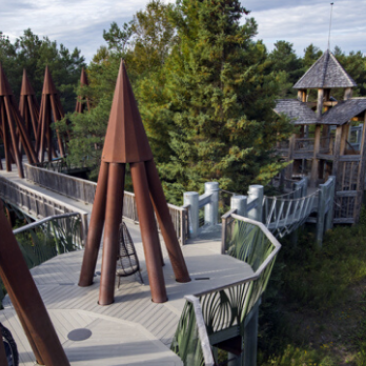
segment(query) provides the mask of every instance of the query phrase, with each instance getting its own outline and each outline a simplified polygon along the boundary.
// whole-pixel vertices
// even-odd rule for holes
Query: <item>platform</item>
[[[181,359],[169,349],[185,302],[184,296],[235,282],[252,276],[253,272],[250,266],[229,256],[221,255],[220,240],[213,240],[209,236],[182,247],[183,252],[192,281],[186,284],[176,283],[173,272],[163,244],[163,253],[165,261],[164,274],[169,301],[163,304],[156,304],[151,301],[144,256],[138,224],[128,223],[128,227],[135,243],[141,266],[145,286],[138,283],[138,276],[133,276],[123,279],[119,290],[116,281],[115,303],[108,306],[98,306],[98,301],[101,261],[101,250],[96,270],[95,282],[92,286],[81,288],[77,284],[81,266],[83,251],[72,252],[58,256],[32,269],[31,272],[50,315],[70,363],[74,366],[90,366],[97,365],[106,366],[129,365],[182,365]],[[34,366],[34,357],[8,297],[3,300],[5,309],[0,312],[0,321],[11,330],[18,346],[21,366]],[[88,336],[85,340],[75,340],[75,336],[81,338]]]

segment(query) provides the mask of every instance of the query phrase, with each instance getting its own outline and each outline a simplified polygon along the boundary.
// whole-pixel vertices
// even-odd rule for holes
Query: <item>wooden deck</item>
[[[139,226],[128,222],[128,227],[135,242],[141,265],[145,285],[141,285],[135,276],[124,279],[121,286],[116,291],[115,303],[108,306],[97,305],[98,298],[101,261],[101,250],[97,266],[95,282],[92,286],[84,288],[77,286],[83,251],[74,252],[58,256],[33,269],[32,274],[71,364],[76,366],[97,365],[105,366],[128,365],[182,365],[181,360],[169,348],[185,301],[184,296],[247,278],[253,274],[250,266],[233,258],[220,254],[220,240],[203,239],[182,248],[192,280],[190,283],[182,284],[176,282],[165,249],[163,253],[165,260],[164,273],[169,301],[163,304],[156,304],[151,302],[145,263],[139,230]],[[11,330],[16,340],[20,356],[20,365],[25,366],[34,365],[34,357],[10,302],[8,298],[4,299],[5,309],[0,312],[0,321]],[[82,341],[73,341],[70,332],[77,329],[89,329],[90,337]]]

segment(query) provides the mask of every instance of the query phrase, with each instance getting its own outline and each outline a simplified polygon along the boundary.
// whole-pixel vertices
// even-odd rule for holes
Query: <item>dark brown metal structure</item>
[[[0,276],[17,313],[26,335],[34,352],[38,364],[50,366],[69,366],[69,363],[45,307],[18,245],[3,211],[3,205],[0,200]]]
[[[27,76],[26,70],[24,68],[23,73],[22,85],[21,89],[19,107],[20,113],[25,123],[25,125],[28,135],[31,136],[33,135],[36,141],[39,116],[39,105],[36,99],[34,91]]]
[[[37,140],[36,148],[40,162],[44,162],[44,154],[47,149],[48,161],[52,161],[52,157],[57,157],[55,149],[52,142],[53,138],[51,123],[61,120],[64,116],[63,110],[58,93],[53,82],[48,66],[47,65],[45,72],[44,83],[43,87],[39,121],[36,142]],[[59,153],[61,157],[65,157],[64,145],[59,131],[56,129]]]
[[[84,98],[80,96],[78,96],[76,105],[75,112],[79,113],[83,113],[86,108],[89,112],[90,110],[90,103],[88,98]],[[84,68],[82,68],[81,76],[80,81],[80,86],[88,86],[89,84],[86,73]]]
[[[79,286],[88,286],[92,284],[102,234],[104,226],[104,235],[99,305],[110,305],[114,300],[114,294],[116,274],[116,261],[118,257],[119,243],[119,227],[122,217],[125,164],[130,164],[132,178],[135,194],[147,269],[153,302],[160,303],[167,301],[165,285],[162,268],[162,259],[161,250],[157,227],[154,216],[155,209],[175,275],[177,281],[182,282],[190,281],[187,269],[175,232],[147,138],[123,61],[122,60],[118,76],[102,155],[102,159],[97,188],[79,282]]]
[[[16,163],[20,177],[23,178],[24,176],[22,164],[22,155],[19,143],[20,141],[30,163],[37,163],[38,161],[37,157],[32,145],[29,135],[25,126],[9,84],[1,65],[0,63],[0,119],[1,123],[0,134],[4,144],[5,157],[6,161],[6,167],[7,171],[11,171],[11,164]]]

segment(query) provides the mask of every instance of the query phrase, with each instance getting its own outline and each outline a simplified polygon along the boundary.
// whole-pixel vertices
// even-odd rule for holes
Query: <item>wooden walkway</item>
[[[101,254],[97,265],[95,282],[92,286],[84,288],[77,286],[83,251],[68,253],[54,258],[31,270],[32,274],[71,364],[76,366],[97,365],[109,366],[126,365],[182,365],[181,359],[169,350],[185,301],[183,296],[238,281],[251,276],[253,272],[249,265],[228,256],[220,255],[220,240],[207,239],[181,247],[192,279],[191,283],[181,284],[176,282],[165,249],[163,253],[165,260],[164,273],[169,301],[163,304],[155,304],[151,302],[146,268],[138,225],[128,223],[128,227],[135,242],[142,269],[142,275],[146,285],[141,285],[134,276],[124,279],[119,289],[116,288],[116,302],[108,306],[98,306],[98,300],[101,259]],[[4,302],[5,309],[0,312],[0,321],[12,331],[18,346],[22,366],[34,365],[34,358],[9,299],[5,297]],[[71,332],[78,329],[89,330],[90,337],[82,341],[73,341]]]

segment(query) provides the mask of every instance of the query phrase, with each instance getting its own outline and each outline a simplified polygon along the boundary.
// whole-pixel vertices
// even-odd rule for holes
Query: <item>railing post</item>
[[[197,237],[198,233],[199,225],[199,194],[196,192],[184,192],[184,205],[189,205],[188,211],[189,217],[189,230],[190,238],[194,238]]]
[[[206,182],[205,185],[205,194],[211,194],[211,199],[209,204],[205,205],[205,224],[214,225],[216,225],[218,221],[218,212],[219,190],[219,186],[218,182]]]
[[[230,200],[230,206],[231,210],[236,209],[236,213],[241,216],[246,217],[247,217],[247,196],[242,195],[238,195],[236,196],[232,196]]]
[[[261,185],[251,185],[250,187],[249,185],[248,193],[249,203],[256,199],[257,199],[257,204],[255,209],[251,210],[247,213],[248,217],[248,218],[261,222],[263,221],[262,217],[263,203],[264,191],[264,187]]]
[[[253,314],[247,325],[245,326],[244,331],[244,335],[243,339],[244,343],[243,361],[242,366],[257,366],[257,352],[258,330],[258,322],[259,302],[252,310]]]
[[[328,192],[330,201],[328,211],[326,216],[325,227],[325,231],[329,230],[333,228],[334,205],[335,195],[335,188],[336,178],[335,176],[331,176],[328,178],[332,180],[331,185]]]
[[[324,225],[325,207],[326,199],[325,195],[326,191],[326,187],[323,184],[319,185],[318,207],[317,213],[316,234],[316,241],[319,247],[323,246],[322,245],[324,230]]]

